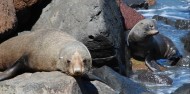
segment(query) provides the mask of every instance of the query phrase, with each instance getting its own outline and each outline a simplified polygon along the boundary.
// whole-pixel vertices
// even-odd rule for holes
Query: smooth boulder
[[[115,94],[115,91],[111,88],[103,83],[102,83],[98,81],[91,81],[77,80],[72,77],[60,72],[56,71],[54,72],[43,72],[29,73],[25,73],[14,78],[9,80],[7,80],[0,82],[0,90],[1,94],[42,94]]]

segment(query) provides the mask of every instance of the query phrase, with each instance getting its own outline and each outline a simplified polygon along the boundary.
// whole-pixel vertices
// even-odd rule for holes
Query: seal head
[[[128,46],[130,41],[136,42],[134,41],[140,41],[146,39],[146,37],[152,36],[157,34],[159,33],[158,29],[157,31],[156,20],[152,19],[144,19],[140,21],[131,29],[131,30],[128,35],[127,40],[127,42]]]
[[[78,76],[82,75],[86,73],[91,69],[92,61],[91,56],[87,48],[81,43],[77,41],[75,42],[69,43],[66,45],[68,46],[61,49],[60,55],[59,55],[61,63],[59,64],[66,64],[64,65],[59,65],[57,66],[59,70],[61,70],[63,72],[72,76]]]

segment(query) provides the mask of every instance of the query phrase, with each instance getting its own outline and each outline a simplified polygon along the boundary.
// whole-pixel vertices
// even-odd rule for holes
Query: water
[[[173,82],[172,85],[152,85],[146,84],[147,88],[149,88],[149,90],[157,94],[170,94],[175,91],[175,90],[181,86],[185,83],[190,83],[190,68],[180,67],[172,67],[170,68],[166,71],[158,73],[159,74],[163,74],[168,75],[171,79],[172,77]]]
[[[150,9],[146,10],[143,9],[137,10],[139,12],[147,18],[151,18],[155,15],[158,15],[163,16],[169,18],[173,20],[178,19],[190,20],[190,0],[156,0],[157,2],[155,6],[150,7]],[[171,68],[168,70],[160,73],[167,75],[173,79],[173,83],[171,86],[161,85],[150,85],[146,84],[146,85],[149,89],[157,94],[170,94],[185,83],[190,83],[190,70],[189,68],[181,67],[177,67],[175,68]],[[176,29],[176,28],[169,25],[167,25],[161,22],[159,22],[157,23],[158,27],[158,31],[159,30],[161,34],[163,34],[171,39],[179,50],[182,55],[184,55],[186,52],[183,46],[185,45],[181,42],[180,38],[182,37],[189,32],[190,32],[190,28],[189,30],[182,30]]]

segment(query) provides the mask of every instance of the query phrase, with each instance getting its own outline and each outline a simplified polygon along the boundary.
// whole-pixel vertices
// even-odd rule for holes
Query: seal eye
[[[85,59],[84,58],[83,63],[86,63],[88,61]]]
[[[69,60],[67,60],[67,64],[70,64],[71,61]]]

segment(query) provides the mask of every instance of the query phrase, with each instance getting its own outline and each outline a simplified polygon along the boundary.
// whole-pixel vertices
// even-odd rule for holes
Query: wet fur
[[[169,59],[171,63],[171,65],[175,65],[180,58],[181,56],[178,50],[170,39],[163,35],[159,34],[158,33],[156,25],[156,21],[152,19],[144,19],[137,23],[132,29],[127,36],[126,43],[127,41],[127,45],[128,45],[131,52],[131,56],[136,59],[139,60],[144,61],[150,64],[157,64],[155,63],[156,61],[154,60],[163,59]]]

